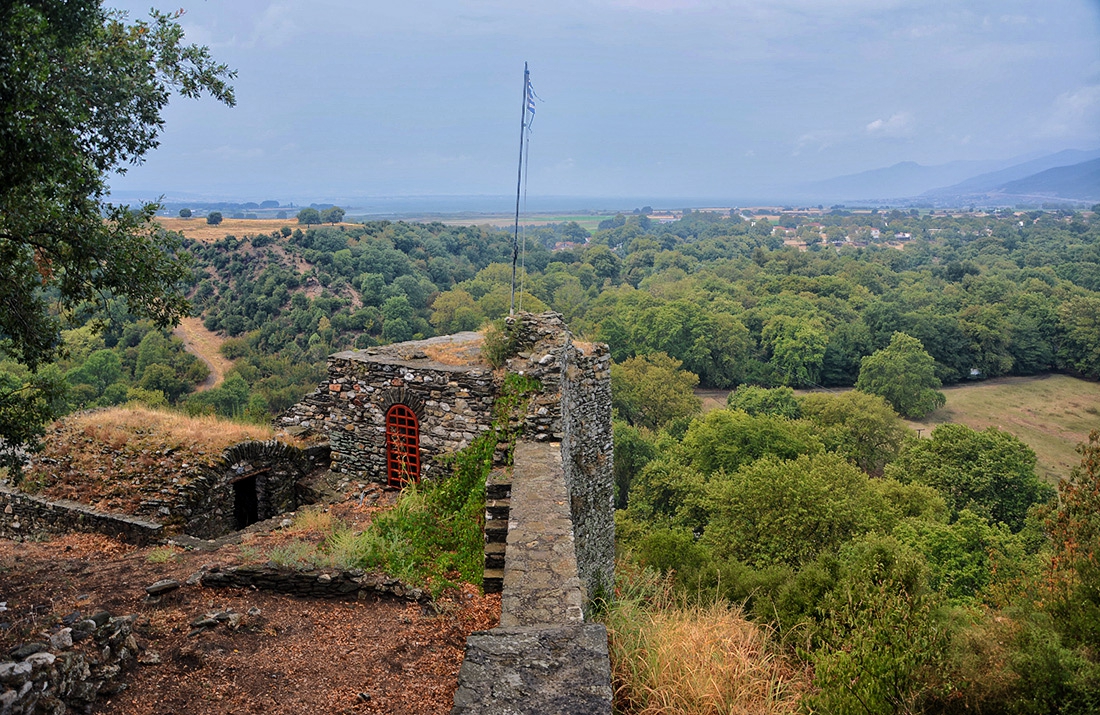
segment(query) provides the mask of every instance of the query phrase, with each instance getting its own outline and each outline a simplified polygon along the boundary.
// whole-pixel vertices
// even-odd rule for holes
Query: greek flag
[[[529,76],[528,75],[526,90],[526,104],[530,117],[527,124],[529,129],[533,121],[536,109],[535,100],[539,98],[535,93]]]

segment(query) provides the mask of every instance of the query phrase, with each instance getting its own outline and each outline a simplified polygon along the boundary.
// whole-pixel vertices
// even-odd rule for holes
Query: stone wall
[[[141,546],[163,539],[163,525],[136,517],[102,512],[83,504],[66,500],[51,501],[4,486],[0,487],[0,537],[17,541],[38,538],[45,535],[62,534],[74,532],[99,533]]]
[[[326,569],[292,570],[266,566],[243,566],[224,568],[214,566],[203,571],[199,582],[206,588],[250,588],[272,591],[302,597],[341,599],[361,599],[378,596],[390,597],[426,603],[430,598],[422,589],[411,587],[398,580],[375,574],[370,574],[358,569],[352,570]]]
[[[525,314],[510,319],[520,350],[507,364],[508,371],[541,380],[543,390],[530,404],[523,429],[525,439],[560,443],[576,547],[579,573],[585,588],[586,609],[594,599],[612,591],[614,567],[613,444],[611,417],[610,356],[606,344],[576,343],[558,313],[544,313],[539,315]]]
[[[520,439],[515,446],[500,625],[489,631],[474,633],[468,638],[452,715],[545,715],[549,713],[611,715],[612,691],[606,629],[602,625],[583,622],[584,589],[578,574],[578,556],[560,443]]]
[[[327,434],[332,451],[332,470],[354,477],[384,483],[387,479],[385,447],[385,412],[398,402],[411,408],[419,421],[422,478],[431,478],[438,470],[438,456],[456,452],[468,446],[478,435],[492,427],[492,405],[498,389],[491,369],[476,359],[481,334],[465,333],[371,349],[340,352],[329,357],[328,378],[316,391],[277,420],[277,426],[285,429],[302,428]],[[469,352],[471,359],[459,365],[430,358],[424,349],[448,349],[461,356]]]
[[[14,660],[0,663],[0,713],[7,715],[62,715],[68,712],[91,712],[98,697],[119,692],[123,686],[117,682],[118,676],[134,664],[138,656],[139,647],[131,631],[135,616],[115,618],[104,612],[57,632],[46,642],[29,643],[14,649],[11,654]],[[73,650],[74,640],[80,639],[77,649]],[[93,647],[84,650],[83,645],[90,642]]]
[[[327,460],[327,450],[321,447],[304,450],[272,440],[264,442],[245,442],[229,448],[215,464],[201,467],[197,476],[180,489],[180,495],[170,510],[186,519],[184,531],[189,535],[209,539],[224,535],[243,527],[236,522],[234,483],[243,478],[254,478],[257,503],[256,522],[299,508],[302,502],[298,484],[316,467],[323,467]]]
[[[570,496],[570,506],[576,545],[579,575],[586,588],[586,607],[594,599],[610,596],[614,585],[614,541],[613,436],[611,416],[610,355],[606,344],[585,345],[584,351],[575,348],[568,353],[572,361],[566,368],[563,388],[564,436],[562,447],[564,473]]]

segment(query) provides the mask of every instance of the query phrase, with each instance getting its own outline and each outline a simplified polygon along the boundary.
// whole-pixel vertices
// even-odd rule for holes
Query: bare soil
[[[169,577],[183,582],[204,565],[237,563],[239,548],[229,545],[216,552],[169,552],[164,547],[139,549],[96,535],[68,535],[43,544],[0,541],[0,597],[6,610],[1,611],[0,648],[46,637],[66,615],[78,611],[86,617],[105,609],[115,615],[139,615],[135,632],[142,650],[138,665],[123,677],[128,689],[98,704],[95,713],[126,715],[187,715],[338,713],[446,713],[450,711],[467,634],[494,626],[499,618],[499,599],[469,587],[438,600],[433,609],[395,600],[346,602],[303,599],[252,590],[215,590],[187,584],[153,604],[145,602],[145,586]],[[192,636],[192,621],[214,610],[243,614],[236,630],[224,624]]]

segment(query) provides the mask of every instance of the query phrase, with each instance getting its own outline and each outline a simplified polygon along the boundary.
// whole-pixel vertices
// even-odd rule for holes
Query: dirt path
[[[232,367],[233,363],[222,355],[219,349],[224,340],[214,333],[206,329],[199,318],[195,317],[182,318],[180,323],[172,333],[182,340],[186,349],[194,354],[208,366],[210,373],[206,380],[196,388],[196,391],[204,391],[220,385],[224,381],[226,372]]]

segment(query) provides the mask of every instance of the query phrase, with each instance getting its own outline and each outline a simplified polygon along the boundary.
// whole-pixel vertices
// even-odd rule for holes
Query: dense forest
[[[938,386],[966,380],[1061,371],[1088,379],[1100,378],[1100,219],[1096,212],[1041,211],[992,213],[862,212],[838,210],[764,215],[687,212],[674,223],[657,223],[641,213],[609,219],[591,236],[576,223],[526,229],[520,300],[523,310],[559,310],[577,334],[610,343],[614,361],[617,526],[622,562],[661,575],[684,601],[718,598],[742,605],[755,621],[773,629],[784,652],[813,668],[813,687],[803,703],[819,712],[1095,712],[1100,710],[1099,437],[1082,447],[1083,465],[1056,490],[1036,478],[1034,452],[1010,434],[948,424],[917,440],[897,414],[934,409]],[[138,401],[262,421],[291,406],[322,379],[325,357],[334,351],[473,329],[508,313],[511,235],[487,228],[377,221],[225,237],[214,243],[182,242],[193,258],[190,299],[206,327],[227,337],[221,351],[235,363],[221,387],[195,393],[207,370],[176,339],[129,316],[120,304],[107,315],[72,315],[65,358],[46,369],[66,376],[65,410]],[[898,382],[888,367],[901,364],[904,374],[926,373],[917,406],[875,384]],[[728,407],[700,416],[694,386],[733,388]],[[858,390],[797,395],[791,388],[854,386]],[[15,382],[26,377],[14,363],[4,363],[0,378]]]
[[[704,387],[731,388],[744,383],[770,387],[848,386],[857,383],[862,358],[887,347],[896,331],[917,339],[934,360],[935,376],[945,385],[967,379],[1064,371],[1095,380],[1100,374],[1100,222],[1095,213],[1048,212],[950,215],[909,212],[870,213],[838,210],[813,214],[786,212],[775,222],[762,217],[691,212],[671,224],[652,222],[644,215],[616,216],[584,242],[585,230],[572,223],[526,230],[521,307],[561,311],[576,333],[610,343],[616,361],[662,354],[679,361]],[[223,388],[188,395],[206,375],[173,338],[145,336],[150,326],[125,328],[125,308],[118,307],[101,334],[78,326],[65,335],[71,354],[56,368],[69,373],[71,408],[111,404],[159,392],[168,403],[261,419],[293,404],[319,380],[325,357],[337,350],[473,329],[508,312],[510,235],[486,228],[379,221],[355,225],[281,229],[271,234],[230,236],[213,243],[183,242],[193,257],[192,303],[207,327],[230,338],[222,349],[237,365]],[[173,358],[138,361],[137,351],[155,349]],[[147,375],[147,363],[162,365]]]

